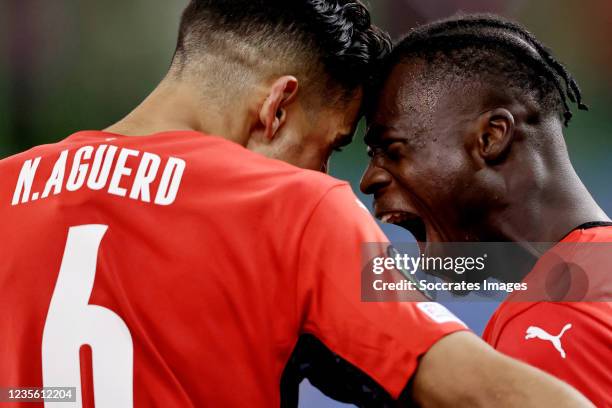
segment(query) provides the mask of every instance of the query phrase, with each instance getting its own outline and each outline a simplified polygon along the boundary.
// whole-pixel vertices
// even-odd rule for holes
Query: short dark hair
[[[508,89],[518,90],[524,94],[534,95],[543,111],[561,114],[567,127],[572,115],[568,100],[576,102],[579,109],[588,110],[587,106],[583,104],[581,91],[575,80],[563,65],[555,59],[552,52],[523,27],[516,23],[497,16],[488,14],[460,15],[437,21],[415,28],[397,44],[386,63],[386,73],[395,65],[414,57],[423,59],[429,63],[431,69],[437,71],[444,70],[446,74],[462,77],[478,78],[483,81],[503,78]]]
[[[327,89],[331,87],[343,90],[345,94],[351,93],[370,79],[373,74],[375,64],[391,51],[391,42],[387,34],[371,24],[370,13],[359,0],[191,0],[182,15],[177,46],[173,64],[188,65],[191,58],[199,53],[235,54],[229,57],[243,66],[257,67],[261,62],[279,62],[308,73]],[[240,49],[231,50],[240,43],[252,45],[249,49],[254,56]],[[320,78],[322,72],[328,78]]]

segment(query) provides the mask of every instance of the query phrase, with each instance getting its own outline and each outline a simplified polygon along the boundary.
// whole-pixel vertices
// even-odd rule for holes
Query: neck
[[[572,180],[565,180],[539,192],[525,196],[507,208],[515,208],[496,218],[504,220],[502,224],[498,225],[498,231],[505,240],[517,243],[524,250],[519,252],[513,252],[513,259],[508,264],[509,268],[500,267],[495,277],[505,282],[516,282],[523,279],[532,269],[539,258],[569,233],[577,227],[588,222],[599,221],[611,221],[598,205],[572,169],[574,176]]]
[[[144,101],[124,118],[104,131],[130,136],[142,136],[167,131],[187,130],[200,132],[209,135],[219,136],[243,145],[248,142],[249,126],[248,119],[250,115],[245,106],[234,106],[226,108],[220,106],[219,98],[207,95],[191,83],[167,77],[157,87]]]
[[[564,171],[552,173],[542,187],[512,195],[514,200],[502,214],[495,215],[493,219],[504,220],[496,227],[503,238],[509,241],[528,243],[532,242],[549,243],[556,243],[578,226],[585,223],[595,221],[611,221],[604,212],[597,204],[577,175],[570,164]]]

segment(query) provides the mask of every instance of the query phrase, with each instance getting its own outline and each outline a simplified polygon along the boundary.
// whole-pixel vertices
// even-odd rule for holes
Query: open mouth
[[[413,213],[401,211],[388,211],[377,216],[384,223],[394,224],[407,230],[414,235],[415,239],[419,242],[427,242],[426,228],[425,223],[421,217]]]

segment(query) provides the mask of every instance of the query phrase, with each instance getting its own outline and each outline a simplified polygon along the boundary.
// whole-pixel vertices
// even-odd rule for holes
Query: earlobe
[[[510,150],[514,137],[514,129],[515,125],[514,118],[511,112],[503,108],[498,108],[481,114],[479,118],[479,129],[478,148],[481,157],[488,163],[502,161]]]
[[[286,121],[287,115],[287,111],[286,107],[294,101],[297,95],[298,87],[298,80],[292,76],[284,76],[275,80],[270,89],[270,92],[259,112],[259,119],[264,128],[264,134],[266,138],[270,140],[274,138],[278,131]]]

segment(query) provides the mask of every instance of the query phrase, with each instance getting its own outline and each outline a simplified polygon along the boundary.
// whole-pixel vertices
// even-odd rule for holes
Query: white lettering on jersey
[[[159,205],[171,205],[175,200],[180,184],[181,179],[186,165],[185,161],[181,159],[171,157],[169,160],[163,173],[159,188],[154,202]]]
[[[106,184],[108,179],[115,155],[118,149],[114,146],[100,145],[97,150],[87,183],[88,188],[94,190],[101,190]]]
[[[434,322],[442,324],[442,323],[455,322],[461,324],[465,326],[465,323],[464,323],[444,306],[436,302],[417,302],[417,307]]]
[[[52,188],[54,191],[54,195],[58,195],[61,191],[65,173],[66,163],[67,158],[68,154],[68,150],[61,151],[61,153],[59,158],[54,165],[52,173],[47,182],[41,198],[47,198]]]
[[[565,325],[557,336],[552,335],[540,328],[535,326],[531,326],[527,328],[525,336],[525,340],[537,338],[546,341],[550,341],[553,346],[560,354],[563,359],[567,358],[566,357],[566,353],[562,346],[561,342],[561,338],[565,333],[568,330],[572,328],[572,324],[569,323]]]
[[[177,197],[186,165],[184,159],[169,157],[164,163],[159,155],[153,153],[118,147],[113,145],[102,144],[94,147],[90,145],[79,147],[73,154],[68,150],[62,151],[54,163],[51,175],[45,180],[39,165],[44,158],[39,157],[25,161],[19,174],[12,200],[13,206],[59,194],[63,191],[74,192],[86,188],[94,191],[106,189],[106,193],[125,198],[129,194],[130,199],[165,206],[173,204]],[[44,192],[32,192],[33,186],[44,184]]]
[[[129,167],[126,167],[126,162],[129,156],[139,156],[140,152],[130,149],[122,149],[120,152],[108,190],[109,193],[112,194],[125,197],[128,191],[124,188],[120,187],[121,178],[124,176],[130,176],[132,171]]]
[[[129,197],[132,199],[140,199],[145,202],[150,202],[150,185],[156,178],[161,160],[157,155],[145,152],[143,156],[137,171]]]
[[[30,193],[35,174],[42,157],[35,157],[37,158],[25,161],[20,172],[12,200],[12,205],[14,206],[20,203],[24,203],[28,201],[30,197]],[[35,193],[32,198],[34,200],[38,198],[38,193]]]
[[[66,184],[66,190],[71,191],[75,191],[82,187],[84,183],[88,167],[88,164],[80,164],[82,159],[89,160],[91,157],[94,150],[92,146],[84,146],[76,151],[73,163],[73,165]]]

